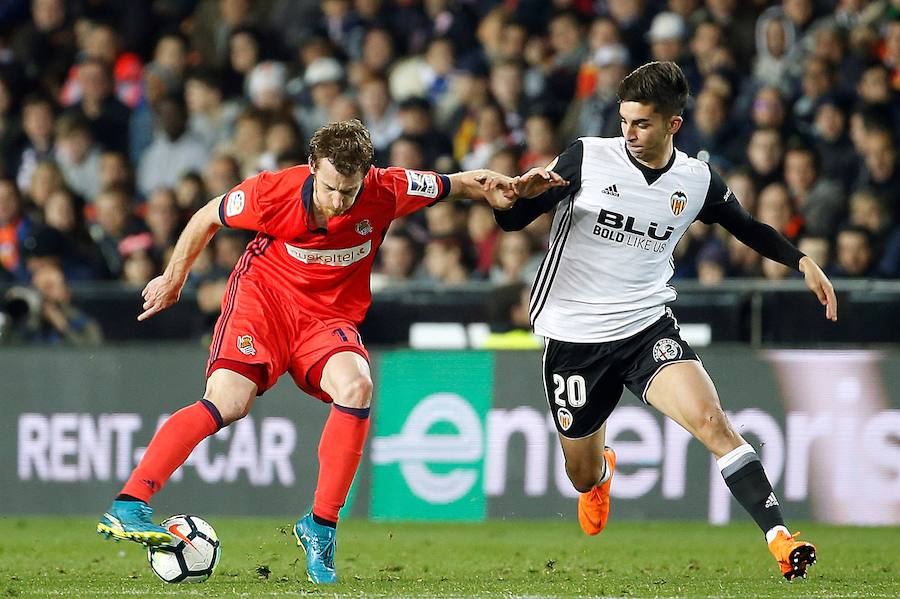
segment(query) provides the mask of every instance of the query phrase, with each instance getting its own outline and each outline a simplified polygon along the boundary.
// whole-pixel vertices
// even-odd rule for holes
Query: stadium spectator
[[[241,166],[236,157],[230,154],[224,153],[212,157],[203,171],[203,180],[208,196],[215,197],[225,193],[241,181]]]
[[[505,285],[517,283],[529,283],[534,279],[539,263],[533,262],[533,249],[531,236],[522,231],[504,232],[500,233],[495,249],[494,262],[489,274],[490,281],[499,285]]]
[[[62,115],[57,124],[57,140],[55,154],[55,159],[64,177],[67,186],[83,197],[94,197],[100,190],[99,186],[100,150],[93,142],[92,132],[88,122],[76,115]]]
[[[55,109],[53,103],[46,97],[36,93],[25,98],[22,108],[22,129],[24,133],[24,137],[10,164],[10,174],[15,173],[17,184],[21,191],[25,192],[29,190],[33,172],[39,162],[44,161],[52,161],[54,145]]]
[[[407,283],[413,280],[414,273],[419,264],[421,251],[413,238],[403,230],[390,230],[381,246],[379,266],[373,273],[371,281],[372,290],[375,291]],[[487,210],[492,222],[494,217]]]
[[[761,222],[770,226],[790,239],[796,239],[802,225],[802,219],[797,215],[788,190],[786,186],[778,181],[765,187],[760,191],[756,213],[756,218]]]
[[[528,117],[525,122],[525,147],[518,164],[518,172],[525,172],[535,166],[546,166],[555,158],[559,151],[554,139],[553,123],[547,115],[535,114]],[[513,175],[519,173],[503,173]]]
[[[872,238],[870,233],[866,228],[850,225],[838,231],[835,258],[835,277],[868,277],[873,275],[874,257]]]
[[[221,80],[216,73],[210,70],[197,69],[188,72],[185,82],[184,96],[188,115],[188,129],[197,139],[201,140],[208,152],[226,143],[232,134],[239,108],[237,103],[224,103]]]
[[[494,63],[490,71],[489,82],[489,89],[494,99],[503,112],[505,124],[510,133],[510,140],[516,144],[522,144],[525,140],[524,121],[529,110],[523,88],[523,70],[521,64],[512,60]]]
[[[107,149],[122,152],[129,151],[129,138],[130,110],[115,95],[114,82],[111,66],[96,58],[85,58],[79,66],[78,79],[82,92],[80,100],[66,111],[84,117],[89,122],[95,140]]]
[[[329,111],[331,104],[340,94],[343,88],[344,70],[340,63],[333,57],[323,57],[317,59],[307,66],[303,79],[307,88],[310,102],[303,102],[295,115],[304,132],[314,131],[330,121]]]
[[[450,171],[454,169],[453,156],[453,146],[448,136],[435,126],[431,103],[422,98],[410,98],[398,104],[397,118],[400,124],[402,136],[413,137],[418,141],[424,152],[424,164],[434,164],[439,170]]]
[[[76,51],[75,36],[69,19],[65,0],[32,0],[31,5],[31,20],[22,25],[11,37],[9,44],[14,58],[20,64],[23,71],[32,82],[53,90],[62,82],[69,67],[69,62]]]
[[[598,49],[591,60],[595,68],[592,93],[582,99],[577,99],[570,105],[568,114],[561,126],[561,137],[567,141],[579,136],[591,135],[606,136],[616,135],[619,129],[618,103],[616,96],[616,89],[619,82],[627,73],[629,58],[627,49],[619,44],[609,44]]]
[[[134,177],[131,165],[125,155],[119,152],[111,151],[108,150],[101,153],[99,164],[99,187],[101,191],[107,188],[120,185],[130,189],[134,187]],[[91,203],[95,196],[84,198]]]
[[[206,164],[207,156],[205,146],[187,130],[187,115],[183,100],[177,96],[168,96],[160,101],[158,109],[160,132],[141,157],[138,167],[138,191],[146,197],[157,187],[174,187],[182,173],[202,170]]]
[[[683,19],[679,14],[671,12],[661,12],[654,17],[647,35],[650,46],[652,60],[661,61],[673,61],[678,62],[684,51],[683,43],[687,36],[687,27]]]
[[[150,233],[144,232],[127,236],[119,243],[118,250],[123,260],[121,281],[126,285],[136,289],[142,289],[160,271],[159,264],[152,253],[154,241]]]
[[[783,156],[783,142],[778,130],[771,128],[762,128],[754,130],[750,137],[750,141],[746,148],[746,163],[749,168],[756,188],[761,189],[772,183],[777,182],[780,174]]]
[[[150,235],[150,246],[144,249],[152,252],[152,257],[156,259],[158,263],[165,263],[171,250],[174,246],[178,235],[181,231],[181,221],[176,194],[172,188],[161,187],[154,190],[147,199],[145,205],[146,212],[144,220]]]
[[[37,220],[41,220],[41,214],[51,193],[65,187],[64,177],[56,163],[48,160],[39,162],[34,168],[29,186],[29,191],[24,195],[27,201],[25,209]]]
[[[727,163],[731,145],[734,141],[734,131],[728,119],[728,108],[726,98],[717,92],[710,89],[705,89],[696,96],[691,119],[686,124],[679,133],[677,140],[680,148],[690,156],[696,157],[703,151],[710,162],[718,165],[723,163]]]
[[[492,155],[497,151],[509,145],[511,141],[502,109],[495,104],[487,104],[480,108],[477,114],[477,121],[476,132],[468,152],[461,158],[460,163],[463,169],[468,170],[484,168]]]
[[[31,219],[23,212],[22,199],[18,188],[12,179],[0,179],[0,268],[7,278],[15,278],[21,280],[27,280],[22,251],[22,242],[32,229]]]
[[[783,179],[788,189],[794,208],[802,215],[804,231],[808,234],[829,237],[834,234],[845,210],[845,202],[843,192],[840,185],[820,174],[817,154],[810,148],[798,145],[788,149],[785,155]]]
[[[825,272],[831,272],[831,245],[827,237],[808,235],[804,235],[797,241],[797,246],[800,251],[814,260]]]
[[[863,164],[857,183],[857,188],[867,188],[874,194],[882,198],[892,207],[894,219],[900,222],[900,168],[898,168],[898,157],[893,133],[888,129],[872,130],[867,136],[863,150]]]
[[[118,278],[122,270],[122,257],[118,251],[119,244],[125,237],[139,231],[134,219],[132,209],[132,199],[128,190],[122,186],[112,186],[102,191],[94,200],[95,218],[89,229],[91,236],[101,253],[107,270],[112,276]]]
[[[820,159],[822,172],[827,173],[842,184],[846,190],[856,178],[858,169],[858,160],[847,132],[847,114],[844,103],[832,97],[822,99],[817,109],[813,123],[812,136],[813,144]]]
[[[84,218],[84,201],[66,189],[62,188],[51,193],[44,207],[42,222],[62,234],[67,253],[66,259],[63,263],[67,281],[83,281],[107,278],[107,273],[99,250],[92,240]]]
[[[500,230],[495,221],[491,210],[480,204],[473,204],[469,209],[467,219],[467,233],[474,246],[476,256],[475,265],[475,272],[482,277],[487,277],[493,267],[498,240],[500,236]]]
[[[387,80],[381,76],[372,76],[359,85],[359,101],[362,114],[362,121],[370,132],[377,156],[384,153],[393,140],[401,134],[403,128],[397,113],[397,106],[392,102]]]
[[[469,271],[467,267],[466,258],[467,241],[461,236],[449,234],[433,237],[425,246],[423,263],[424,269],[422,276],[424,281],[443,286],[456,286],[466,283],[469,279]]]

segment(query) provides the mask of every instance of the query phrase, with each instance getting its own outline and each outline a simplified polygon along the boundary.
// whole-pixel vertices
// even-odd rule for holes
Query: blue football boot
[[[149,546],[154,546],[171,543],[172,535],[162,527],[153,523],[151,518],[153,511],[151,507],[141,501],[132,501],[114,500],[110,509],[99,519],[96,531],[107,539],[111,537],[117,540],[123,539],[130,540]]]
[[[316,523],[313,518],[311,512],[296,522],[293,532],[299,546],[303,548],[306,554],[308,580],[313,583],[330,584],[338,581],[334,563],[334,557],[336,549],[336,529]]]

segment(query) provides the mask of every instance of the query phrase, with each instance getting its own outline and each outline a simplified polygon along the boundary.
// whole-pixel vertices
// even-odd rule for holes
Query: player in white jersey
[[[673,137],[684,122],[681,115],[690,92],[682,70],[672,62],[653,62],[636,69],[623,80],[618,90],[623,138],[579,138],[545,169],[533,169],[517,179],[515,191],[520,200],[510,210],[494,212],[503,230],[519,230],[545,212],[555,209],[550,247],[532,289],[531,317],[535,332],[545,337],[544,380],[548,402],[555,417],[569,478],[580,494],[578,505],[579,522],[587,534],[598,534],[606,524],[615,455],[605,444],[605,424],[626,386],[644,401],[680,424],[714,454],[728,488],[761,528],[786,580],[803,577],[816,558],[814,545],[797,539],[786,528],[776,496],[754,449],[735,431],[722,409],[714,385],[691,347],[680,337],[677,324],[666,304],[677,296],[668,282],[673,273],[673,250],[693,220],[719,224],[762,255],[802,272],[806,283],[822,303],[828,320],[837,320],[837,306],[832,286],[822,270],[774,229],[751,218],[718,175],[706,164],[674,149]]]

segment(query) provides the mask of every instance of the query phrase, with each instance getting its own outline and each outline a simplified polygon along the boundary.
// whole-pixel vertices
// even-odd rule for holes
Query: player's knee
[[[732,436],[732,429],[725,413],[721,408],[714,408],[703,412],[695,424],[695,429],[696,435],[700,440],[708,443],[712,443]]]
[[[352,408],[365,408],[370,407],[373,390],[373,384],[370,377],[363,375],[359,375],[349,380],[338,388],[337,397],[333,398],[339,405]]]
[[[214,388],[207,392],[206,399],[215,405],[221,416],[224,426],[243,418],[248,414],[253,402],[253,398],[242,397],[232,393],[218,391]]]
[[[581,493],[589,492],[599,482],[601,475],[601,469],[599,464],[594,464],[582,462],[566,461],[566,472],[575,489]]]

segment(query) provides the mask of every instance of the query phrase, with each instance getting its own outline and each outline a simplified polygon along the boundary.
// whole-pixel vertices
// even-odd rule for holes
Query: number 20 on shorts
[[[566,378],[559,374],[553,374],[553,379],[555,387],[554,396],[555,403],[560,406],[566,406],[568,401],[569,406],[575,408],[581,407],[587,402],[586,385],[584,377],[580,375],[572,375]],[[565,392],[566,398],[561,397]]]

